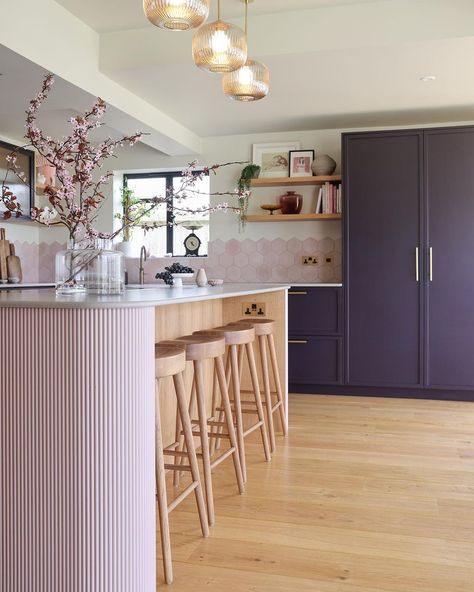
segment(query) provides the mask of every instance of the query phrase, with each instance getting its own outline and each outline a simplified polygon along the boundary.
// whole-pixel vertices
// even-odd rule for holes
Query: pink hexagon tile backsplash
[[[194,262],[188,258],[177,258],[173,259],[196,268],[204,267],[209,278],[221,278],[228,282],[261,282],[265,283],[278,282],[301,283],[340,282],[342,277],[341,264],[341,239],[325,237],[319,240],[312,238],[302,240],[295,238],[288,240],[280,238],[269,240],[264,238],[257,240],[247,239],[240,241],[233,239],[228,241],[216,240],[209,243],[209,257],[198,259]],[[16,250],[22,261],[25,282],[45,282],[54,281],[54,261],[56,253],[65,246],[57,242],[51,244],[43,243],[37,244],[25,242],[15,242]],[[146,282],[152,282],[156,273],[169,263],[169,259],[153,258],[146,262]],[[125,261],[131,283],[138,281],[138,261],[134,259]],[[320,261],[318,265],[304,266],[301,261],[303,255],[316,255]],[[331,258],[331,263],[325,261],[327,257]]]

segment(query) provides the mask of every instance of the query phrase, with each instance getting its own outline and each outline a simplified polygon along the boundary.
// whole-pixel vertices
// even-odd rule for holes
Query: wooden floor
[[[249,480],[245,496],[237,496],[230,461],[222,465],[215,472],[216,524],[207,540],[201,538],[192,497],[171,514],[175,583],[166,589],[175,592],[393,592],[474,592],[474,404],[464,403],[293,395],[290,399],[290,435],[287,440],[278,437],[278,449],[271,463],[266,464],[256,440],[249,447]],[[162,563],[158,561],[158,587],[163,590]]]

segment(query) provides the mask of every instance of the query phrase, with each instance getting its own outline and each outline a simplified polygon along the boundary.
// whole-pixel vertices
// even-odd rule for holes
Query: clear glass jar
[[[96,239],[89,248],[85,248],[81,245],[73,241],[69,241],[67,249],[58,253],[56,257],[56,294],[74,294],[87,293],[107,295],[120,294],[124,292],[124,258],[122,253],[113,250],[112,240]]]

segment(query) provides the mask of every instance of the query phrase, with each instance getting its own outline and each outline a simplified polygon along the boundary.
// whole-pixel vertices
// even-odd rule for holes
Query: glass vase
[[[70,240],[67,249],[58,253],[56,257],[56,293],[72,295],[86,293],[106,295],[121,294],[124,290],[124,258],[122,253],[113,250],[112,241],[103,239],[96,239],[91,245],[86,248],[81,244]]]

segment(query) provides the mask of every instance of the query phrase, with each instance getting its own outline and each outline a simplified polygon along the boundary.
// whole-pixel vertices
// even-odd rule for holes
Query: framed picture
[[[253,144],[252,163],[261,167],[260,177],[285,177],[288,175],[289,163],[289,157],[290,151],[295,151],[300,149],[300,142],[288,142],[284,143],[271,143]]]
[[[314,160],[315,152],[314,150],[295,150],[289,152],[289,177],[305,177],[312,176],[312,164]]]
[[[9,173],[6,183],[17,198],[21,209],[21,218],[30,218],[30,213],[34,203],[34,168],[35,156],[34,152],[2,141],[0,141],[0,184],[5,179],[7,168],[6,157],[14,151],[16,151],[17,157],[17,162],[21,170],[25,175],[25,183],[21,181],[13,173]],[[0,202],[0,221],[3,220],[3,213],[7,208]],[[11,220],[14,221],[15,217],[12,216]]]

